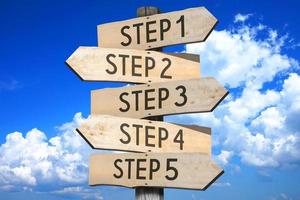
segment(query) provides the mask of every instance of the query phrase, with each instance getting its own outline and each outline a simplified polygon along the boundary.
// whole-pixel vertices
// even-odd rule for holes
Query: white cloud
[[[216,182],[212,184],[214,185],[212,186],[221,187],[229,187],[232,185],[228,182]]]
[[[260,32],[258,26],[254,27],[242,26],[241,28],[232,30],[213,31],[213,32],[205,43],[195,43],[186,45],[186,51],[188,52],[201,54],[202,71],[203,77],[208,75],[216,77],[221,82],[232,88],[236,88],[245,84],[250,88],[256,89],[261,87],[263,83],[273,80],[275,74],[283,70],[290,68],[294,61],[286,56],[277,52],[283,44],[269,41],[270,37],[263,41],[255,40],[256,36]],[[282,40],[281,38],[276,40]]]
[[[197,53],[201,55],[201,69],[203,76],[212,76],[230,89],[231,93],[229,97],[212,113],[202,114],[194,114],[177,117],[170,117],[169,120],[186,120],[187,118],[197,124],[212,127],[213,133],[213,144],[217,147],[223,149],[224,153],[216,156],[219,161],[224,164],[228,163],[228,159],[225,159],[226,152],[233,152],[234,156],[239,156],[241,161],[250,165],[265,167],[273,167],[293,165],[300,161],[300,143],[299,139],[300,129],[300,124],[298,120],[300,117],[300,76],[295,71],[299,71],[299,66],[298,61],[282,53],[282,49],[286,45],[287,35],[280,37],[276,31],[264,25],[253,26],[242,24],[230,30],[213,31],[205,43],[186,44],[186,52],[193,53]],[[245,20],[241,16],[237,15],[237,20]],[[269,33],[266,35],[262,33]]]
[[[222,165],[227,165],[230,159],[233,155],[233,152],[231,151],[222,150],[220,154],[215,157],[216,162]]]
[[[213,144],[221,149],[221,153],[215,156],[216,161],[222,165],[228,165],[233,156],[238,157],[244,163],[260,167],[275,167],[294,164],[300,161],[300,143],[299,139],[300,129],[300,76],[296,73],[290,73],[299,69],[297,61],[282,53],[281,49],[285,44],[286,36],[280,37],[277,32],[261,24],[257,26],[242,25],[231,30],[214,31],[205,43],[193,44],[186,45],[186,51],[201,54],[202,76],[213,76],[225,85],[234,92],[212,113],[204,113],[172,117],[180,121],[191,121],[200,125],[212,127],[213,133]],[[81,137],[74,131],[84,119],[78,112],[72,121],[57,127],[58,133],[55,137],[47,138],[46,134],[35,128],[24,135],[19,132],[10,133],[6,137],[5,143],[0,145],[0,190],[7,191],[20,188],[28,190],[49,183],[55,183],[53,193],[59,194],[78,193],[84,198],[102,199],[99,192],[93,192],[81,186],[87,182],[88,159],[91,149]],[[240,22],[246,21],[249,16],[237,15],[235,21]],[[261,32],[267,32],[267,38],[258,37]],[[274,87],[263,89],[265,84],[270,82]],[[223,186],[230,186],[230,183],[224,183]]]
[[[77,113],[74,117],[73,121],[66,123],[56,128],[59,132],[57,136],[47,139],[46,134],[35,128],[31,130],[24,136],[19,132],[10,133],[6,137],[6,142],[0,146],[0,183],[1,189],[6,190],[18,189],[18,188],[39,186],[50,182],[65,185],[86,183],[87,181],[88,160],[90,151],[90,147],[85,142],[75,131],[79,124],[84,120],[81,115],[81,113]]]
[[[241,22],[245,22],[248,18],[249,20],[249,17],[253,14],[248,14],[244,15],[239,13],[236,15],[235,15],[234,19],[234,23]]]
[[[82,199],[90,199],[103,200],[103,198],[100,191],[96,189],[88,189],[84,187],[79,186],[76,186],[72,187],[66,187],[60,190],[52,191],[51,193],[55,194],[66,195],[74,195],[81,196]]]
[[[251,125],[257,129],[259,129],[265,133],[266,135],[273,134],[275,133],[277,129],[282,129],[284,126],[284,122],[286,118],[282,115],[277,107],[270,107],[265,110],[261,112],[260,116],[259,116],[251,122]]]

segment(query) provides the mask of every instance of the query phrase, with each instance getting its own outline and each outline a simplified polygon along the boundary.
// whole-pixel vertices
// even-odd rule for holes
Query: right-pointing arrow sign
[[[104,24],[98,26],[98,46],[101,47],[118,48],[141,49],[149,49],[171,45],[204,41],[208,36],[218,21],[205,7],[198,7],[184,10],[149,16],[141,17],[133,19],[122,21]]]
[[[215,108],[228,93],[228,91],[223,87],[213,78],[209,77],[210,78],[205,78],[180,81],[173,81],[162,83],[145,84],[120,88],[116,88],[96,90],[92,91],[91,98],[91,114],[103,114],[135,118],[143,118],[151,116],[169,115],[173,114],[203,112],[210,112]]]
[[[224,171],[211,161],[209,156],[197,153],[158,153],[125,153],[123,154],[98,154],[90,156],[89,185],[115,185],[129,187],[167,187],[176,188],[197,189],[204,190],[218,178]]]

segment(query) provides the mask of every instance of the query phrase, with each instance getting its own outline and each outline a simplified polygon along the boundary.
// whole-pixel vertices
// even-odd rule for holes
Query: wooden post
[[[145,187],[135,188],[136,193],[135,194],[136,200],[163,200],[164,198],[164,190],[163,188]]]
[[[135,189],[135,196],[136,200],[163,200],[164,198],[164,190],[163,188],[145,187],[139,187]],[[160,12],[159,8],[155,7],[148,6],[146,7],[141,7],[137,9],[137,17],[149,16],[152,15],[159,14]],[[163,116],[158,116],[156,117],[149,117],[146,119],[158,121],[163,121]],[[154,49],[150,49],[153,50],[158,51],[162,51],[162,48],[158,48]]]

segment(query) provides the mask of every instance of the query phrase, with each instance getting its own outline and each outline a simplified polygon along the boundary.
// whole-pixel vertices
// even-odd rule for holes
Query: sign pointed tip
[[[226,98],[229,93],[229,91],[228,91],[224,88],[223,94],[220,96],[218,102],[214,105],[215,106],[211,108],[210,112],[214,111],[218,106],[221,102],[222,104],[222,101]]]
[[[208,188],[220,177],[225,173],[223,169],[220,169],[220,170],[215,177],[216,178],[211,179],[213,180],[207,184],[202,190],[204,191]]]
[[[180,126],[165,122],[159,122],[146,120],[120,117],[105,115],[97,115],[88,118],[86,121],[81,124],[77,131],[94,149],[98,149],[115,150],[133,152],[167,152],[171,151],[175,153],[194,152],[205,153],[203,154],[211,156],[211,136],[205,133],[202,127],[195,126],[193,130],[184,126]],[[149,129],[150,126],[153,134],[151,134],[151,140],[149,134]],[[134,139],[137,134],[140,136],[138,138]],[[140,127],[137,131],[136,126]],[[125,133],[126,137],[123,137]],[[184,138],[184,144],[183,141],[183,136]]]
[[[216,22],[217,24],[218,20],[206,7],[201,7],[204,9],[208,16],[209,17],[213,20],[211,21],[214,21],[215,24]]]
[[[76,131],[86,142],[92,149],[96,149],[94,146],[91,138],[87,137],[85,132],[80,131],[80,128],[77,128]]]
[[[116,22],[104,24],[98,26],[98,45],[102,47],[141,49],[145,50],[179,44],[198,42],[204,42],[218,21],[205,7],[197,7],[195,8],[178,11],[175,11],[167,13],[159,14]],[[153,33],[153,40],[149,40],[149,29],[146,27],[150,18],[151,18],[155,32],[159,33],[155,39]],[[134,28],[135,24],[142,24],[139,28],[137,34]],[[168,29],[164,28],[164,24],[165,22],[171,25]],[[124,35],[127,36],[128,40],[124,40]]]
[[[91,155],[90,160],[89,183],[93,185],[115,185],[127,187],[138,187],[142,186],[153,187],[159,187],[180,188],[202,190],[206,189],[222,175],[223,170],[215,166],[207,155],[196,153],[150,153],[144,154],[127,153],[123,154],[103,154]],[[124,161],[130,159],[132,163],[129,165]],[[132,173],[134,169],[138,173]],[[163,165],[169,166],[166,169]],[[141,173],[141,171],[148,172],[146,173]],[[136,169],[132,167],[136,165]]]
[[[177,80],[200,78],[199,67],[199,62],[194,62],[189,59],[188,60],[189,54],[184,55],[176,54],[170,55],[158,52],[150,51],[145,51],[130,49],[105,48],[95,47],[89,47],[79,46],[66,61],[67,65],[83,80],[88,81],[106,81],[119,82],[142,83],[147,83],[148,81],[155,82],[166,82],[171,80],[169,79]],[[141,70],[137,70],[137,66],[140,66]],[[166,67],[166,62],[170,63]],[[139,61],[139,65],[135,64]],[[127,60],[124,59],[126,56]]]
[[[85,79],[80,75],[81,74],[76,71],[76,68],[72,67],[74,66],[71,59],[69,57],[69,59],[65,61],[65,63],[72,72],[73,70],[73,74],[74,72],[75,74],[81,81],[85,81]]]
[[[213,78],[201,78],[199,79],[193,79],[181,81],[171,81],[162,83],[155,83],[144,85],[130,86],[122,89],[118,88],[99,90],[92,91],[91,105],[92,113],[97,114],[104,114],[117,115],[122,117],[143,118],[149,116],[156,116],[176,114],[203,112],[209,112],[220,103],[220,99],[225,98],[224,95],[228,92],[225,88]],[[168,95],[163,100],[153,93],[153,97],[152,104],[157,106],[154,106],[149,109],[145,106],[136,107],[144,98],[144,102],[148,105],[147,91],[151,88],[151,91],[161,91],[162,87],[166,94],[173,94],[172,96]],[[140,91],[141,89],[140,95],[138,100],[134,99],[132,94],[136,91]],[[124,95],[129,100],[124,100]],[[104,100],[107,103],[103,103]]]

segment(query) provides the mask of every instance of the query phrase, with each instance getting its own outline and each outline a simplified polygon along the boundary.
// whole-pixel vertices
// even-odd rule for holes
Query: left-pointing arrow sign
[[[119,150],[123,151],[144,152],[197,152],[206,154],[210,156],[211,152],[211,142],[210,129],[202,127],[194,126],[193,129],[177,125],[164,122],[160,122],[130,118],[125,118],[106,115],[92,115],[84,122],[80,126],[77,130],[84,139],[94,148],[98,149]]]
[[[190,60],[178,57],[174,53],[173,55],[152,51],[105,48],[91,47],[79,47],[68,59],[66,62],[71,68],[82,80],[89,81],[109,81],[124,82],[139,83],[160,82],[174,80],[180,80],[196,78],[200,78],[200,63]]]

